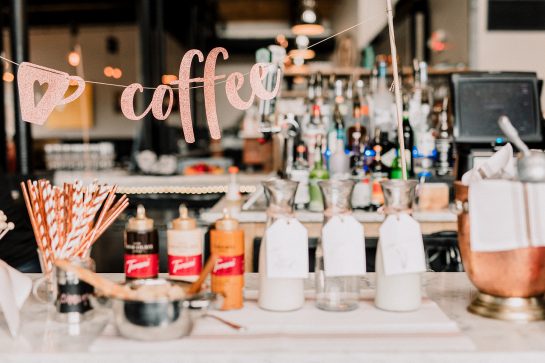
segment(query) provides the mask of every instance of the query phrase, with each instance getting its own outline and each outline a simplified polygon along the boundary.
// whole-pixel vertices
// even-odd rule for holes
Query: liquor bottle
[[[379,61],[379,68],[377,90],[373,100],[374,108],[373,121],[375,127],[379,127],[383,131],[389,132],[393,128],[393,122],[392,111],[393,97],[389,90],[386,78],[386,61]]]
[[[354,97],[357,97],[357,93],[354,89],[354,83],[352,75],[348,80],[345,87],[344,92],[345,95],[344,100],[344,109],[341,109],[346,120],[345,125],[348,123],[351,125],[353,124],[354,120],[349,118],[352,118],[354,103],[353,105]]]
[[[356,122],[349,130],[349,137],[351,149],[350,158],[350,166],[351,168],[355,167],[357,163],[361,163],[363,168],[363,156],[361,152],[361,146],[363,146],[361,129],[362,127],[360,123]]]
[[[431,108],[433,104],[433,94],[431,89],[428,84],[428,67],[427,63],[422,61],[419,65],[420,73],[420,77],[421,99],[421,105],[427,105]]]
[[[324,137],[325,133],[325,126],[323,118],[322,120],[321,110],[320,106],[316,103],[312,104],[312,109],[311,116],[309,122],[303,131],[302,138],[303,141],[307,146],[309,154],[309,163],[312,165],[314,162],[313,158],[315,154],[314,151],[316,147],[316,141],[318,136]]]
[[[326,153],[330,156],[336,152],[337,142],[339,135],[342,135],[341,138],[344,142],[345,137],[344,136],[344,124],[343,117],[340,111],[339,105],[336,102],[333,115],[333,121],[330,126],[329,133],[328,131],[327,149]],[[344,144],[343,147],[344,150]]]
[[[431,111],[432,104],[431,102],[431,90],[428,86],[428,80],[427,63],[419,61],[415,59],[413,61],[414,76],[413,74],[414,82],[413,87],[410,93],[409,106],[409,117],[411,125],[416,132],[425,132],[427,129],[427,122],[428,116]]]
[[[365,124],[365,120],[369,121],[368,120],[368,108],[366,100],[363,100],[362,94],[360,94],[360,90],[356,91],[353,98],[352,115],[354,122],[354,124],[348,128],[347,135],[347,147],[349,146],[353,148],[355,139],[356,137],[361,144],[367,135],[367,130]]]
[[[375,146],[380,145],[381,133],[380,128],[376,127],[374,131],[374,137],[370,140],[369,141],[365,147],[364,154],[363,152],[364,163],[370,171],[372,165],[374,162],[376,153],[374,149]]]
[[[425,178],[430,178],[433,174],[433,169],[437,154],[434,131],[427,126],[432,123],[428,119],[432,119],[432,114],[428,112],[427,120],[423,123],[417,126],[415,130],[415,146],[413,150],[413,159],[414,173],[418,179]],[[429,105],[423,105],[424,107]]]
[[[319,71],[316,75],[315,86],[314,88],[315,104],[322,106],[324,105],[324,98],[323,83],[323,79],[322,75]]]
[[[384,202],[384,196],[380,185],[380,181],[388,179],[388,168],[382,163],[381,156],[382,148],[379,144],[374,146],[375,155],[374,160],[371,166],[371,199],[370,210],[376,211]]]
[[[325,180],[329,179],[329,174],[323,162],[322,151],[322,136],[318,135],[314,152],[314,165],[310,173],[309,180],[309,189],[310,197],[309,210],[317,212],[323,211],[323,201],[320,189],[318,183],[319,180]]]
[[[389,168],[392,164],[393,160],[396,155],[396,151],[395,144],[390,141],[389,137],[388,132],[384,132],[379,130],[380,133],[378,138],[379,142],[378,143],[381,147],[381,160],[384,165]],[[393,134],[396,131],[392,131]]]
[[[296,151],[296,158],[292,169],[289,176],[291,180],[299,182],[294,199],[294,204],[296,209],[305,209],[310,201],[309,188],[309,176],[310,172],[308,163],[305,156],[306,152],[306,146],[302,143],[297,146]]]
[[[450,171],[450,167],[449,154],[451,147],[452,139],[449,132],[448,117],[448,98],[444,96],[441,112],[439,116],[439,127],[437,131],[436,141],[437,157],[438,160],[437,165],[437,174],[441,176],[447,175]]]
[[[408,176],[414,176],[414,162],[413,158],[414,140],[414,134],[409,119],[408,99],[407,98],[404,104],[403,119],[403,135],[405,150],[405,156],[407,167],[407,172]]]
[[[358,141],[353,144],[353,147],[351,161],[351,177],[355,184],[351,199],[351,204],[353,209],[365,209],[369,207],[371,200],[371,195],[370,180],[365,171],[364,162],[362,153],[364,146]]]
[[[334,83],[334,102],[336,107],[343,108],[345,100],[343,89],[343,80],[341,79],[336,79]],[[345,110],[343,109],[341,111],[344,116],[344,114]]]
[[[350,169],[350,157],[345,153],[344,143],[342,139],[337,139],[337,145],[334,152],[331,156],[329,163],[330,169],[329,167],[330,173],[332,178],[344,179],[349,175]]]

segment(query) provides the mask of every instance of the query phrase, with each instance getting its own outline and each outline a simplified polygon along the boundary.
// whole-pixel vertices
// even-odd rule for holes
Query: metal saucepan
[[[165,297],[153,300],[146,301],[112,298],[112,305],[115,323],[121,335],[128,338],[145,341],[170,340],[190,335],[194,320],[204,314],[210,307],[215,306],[220,298],[214,293],[204,292],[206,293],[188,294],[187,298],[171,300]],[[171,284],[168,280],[161,279],[147,279],[143,280],[136,280],[128,283],[129,287],[136,288],[143,286],[157,286]]]

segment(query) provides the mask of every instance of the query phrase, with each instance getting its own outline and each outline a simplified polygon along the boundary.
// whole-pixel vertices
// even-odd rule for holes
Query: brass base
[[[545,320],[545,299],[542,297],[531,297],[527,298],[517,297],[500,297],[494,296],[480,292],[478,292],[477,296],[467,308],[469,312],[485,317],[490,318],[511,321],[525,322],[541,320]]]

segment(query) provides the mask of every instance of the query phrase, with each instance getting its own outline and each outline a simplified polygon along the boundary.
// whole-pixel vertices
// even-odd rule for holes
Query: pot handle
[[[223,297],[219,294],[214,293],[210,292],[203,292],[194,295],[187,299],[183,301],[183,306],[191,310],[200,310],[219,309],[223,304]]]
[[[451,212],[457,215],[460,215],[464,213],[468,213],[469,211],[469,205],[468,201],[461,202],[463,201],[456,199],[453,204],[449,208]]]

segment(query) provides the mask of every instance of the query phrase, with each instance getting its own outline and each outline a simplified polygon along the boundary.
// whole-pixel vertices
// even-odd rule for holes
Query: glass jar
[[[322,237],[320,238],[316,250],[315,275],[316,301],[316,306],[321,309],[331,311],[348,311],[356,309],[359,302],[359,282],[360,278],[357,276],[338,276],[336,277],[326,276],[324,263]],[[350,180],[330,180],[328,181],[320,181],[319,185],[324,201],[324,226],[335,216],[349,215],[352,213],[350,205],[351,195],[354,186],[354,182]]]
[[[304,303],[304,278],[269,278],[267,275],[267,266],[266,245],[267,243],[266,232],[260,247],[259,260],[259,274],[260,282],[258,304],[260,308],[273,311],[290,311],[298,309],[302,307]],[[288,180],[274,179],[263,182],[263,184],[268,203],[266,229],[270,228],[277,220],[293,217],[293,204],[298,182]]]
[[[94,287],[79,279],[77,275],[73,272],[67,271],[61,268],[55,267],[56,284],[57,290],[55,304],[57,315],[56,313],[55,319],[61,322],[72,323],[78,323],[91,317],[93,309],[91,299],[94,293]],[[89,257],[83,258],[78,258],[72,257],[69,261],[73,264],[91,271],[95,271],[95,265],[94,260]]]
[[[376,260],[375,264],[376,270],[376,284],[375,305],[382,310],[393,311],[412,311],[418,309],[421,304],[421,273],[411,273],[385,276],[383,257],[379,240],[377,247]],[[385,200],[384,212],[387,216],[403,213],[412,214],[412,208],[416,193],[416,187],[418,183],[416,180],[389,180],[381,182]]]

